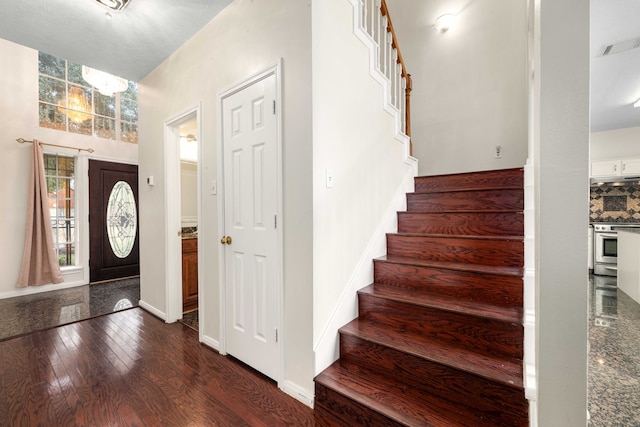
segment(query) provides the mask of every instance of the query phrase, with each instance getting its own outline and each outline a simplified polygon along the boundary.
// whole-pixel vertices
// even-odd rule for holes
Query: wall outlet
[[[502,149],[501,145],[496,145],[495,148],[495,159],[501,159],[502,157]]]
[[[327,169],[325,170],[326,188],[333,188],[334,184],[334,178],[333,173],[331,169]]]

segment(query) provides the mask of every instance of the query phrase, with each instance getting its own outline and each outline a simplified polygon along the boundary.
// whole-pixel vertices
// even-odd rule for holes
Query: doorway
[[[90,254],[89,260],[90,283],[139,275],[138,193],[138,165],[124,164],[94,160],[89,160],[89,232],[91,237],[89,246]]]
[[[198,160],[197,121],[193,119],[179,126],[180,136],[180,170],[181,210],[182,290],[183,318],[186,314],[191,320],[189,325],[195,325],[197,330],[197,322],[194,323],[194,312],[198,312],[198,206],[197,173]]]
[[[182,319],[185,311],[194,314],[202,298],[202,290],[200,272],[201,268],[198,262],[201,245],[198,236],[201,220],[201,174],[200,155],[201,151],[200,136],[200,106],[196,106],[172,118],[165,121],[165,130],[166,206],[166,257],[165,262],[166,280],[166,322],[171,323]],[[197,323],[202,324],[203,310],[197,310]],[[202,328],[198,328],[201,340],[203,335]]]
[[[224,351],[271,378],[279,381],[281,368],[282,283],[282,224],[278,222],[281,211],[281,158],[279,94],[280,62],[263,72],[247,79],[220,96],[221,126],[221,153],[223,185],[221,260],[222,297],[221,304]]]

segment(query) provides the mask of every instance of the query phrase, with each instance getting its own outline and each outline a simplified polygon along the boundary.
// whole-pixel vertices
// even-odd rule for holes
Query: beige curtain
[[[21,269],[17,283],[17,287],[23,287],[49,284],[62,283],[63,279],[55,251],[49,208],[47,187],[44,168],[44,162],[42,150],[38,141],[34,139],[33,147],[30,177],[28,191],[28,202],[26,235]]]

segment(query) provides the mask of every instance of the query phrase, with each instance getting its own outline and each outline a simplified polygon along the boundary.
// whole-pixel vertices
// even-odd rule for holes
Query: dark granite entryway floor
[[[41,330],[133,307],[137,307],[140,297],[139,277],[106,282],[4,299],[0,299],[0,340],[22,335]]]
[[[589,286],[589,292],[588,363],[588,394],[590,419],[588,423],[590,427],[618,426],[640,426],[640,305],[618,288],[616,278],[603,276],[591,276]]]

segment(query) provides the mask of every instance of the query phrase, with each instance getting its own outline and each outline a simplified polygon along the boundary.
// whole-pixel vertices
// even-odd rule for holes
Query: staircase
[[[415,178],[415,193],[407,193],[407,212],[398,212],[398,232],[387,236],[387,257],[374,260],[374,283],[358,291],[359,317],[340,329],[340,359],[316,377],[315,414],[318,425],[341,426],[528,426],[528,407],[523,386],[523,269],[524,262],[523,169],[502,170]]]

